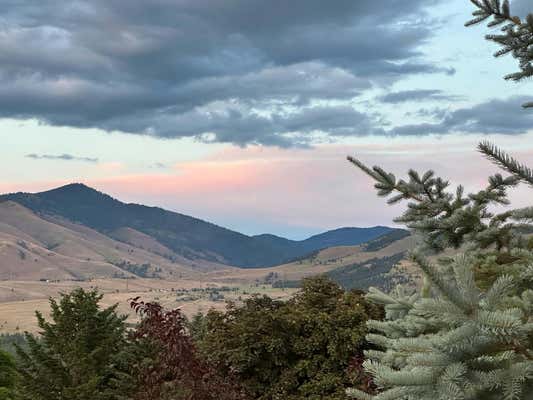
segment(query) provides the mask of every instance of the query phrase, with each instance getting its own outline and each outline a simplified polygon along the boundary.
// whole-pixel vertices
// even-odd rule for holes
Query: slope
[[[5,201],[0,204],[0,279],[20,279],[25,280],[48,279],[52,280],[63,279],[83,279],[121,277],[134,277],[139,270],[134,269],[140,265],[149,276],[169,277],[175,274],[189,276],[195,274],[193,264],[183,262],[179,263],[142,249],[116,241],[89,228],[66,221],[47,220],[15,202]]]
[[[378,243],[370,242],[355,246],[342,246],[327,248],[316,252],[309,256],[279,266],[242,271],[229,270],[213,272],[211,278],[230,283],[242,283],[254,281],[258,284],[265,284],[272,283],[278,287],[298,287],[302,278],[315,275],[327,274],[346,288],[367,288],[371,286],[389,287],[397,283],[411,283],[416,284],[419,278],[417,271],[405,257],[407,253],[415,247],[416,242],[415,237],[394,231],[384,237]]]

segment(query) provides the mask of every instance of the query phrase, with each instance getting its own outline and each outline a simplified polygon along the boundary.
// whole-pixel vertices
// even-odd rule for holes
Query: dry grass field
[[[43,279],[60,280],[109,278],[120,276],[135,276],[126,268],[118,266],[126,263],[137,266],[148,265],[147,274],[169,279],[194,279],[204,273],[214,270],[232,268],[214,263],[192,261],[175,254],[170,257],[169,250],[155,242],[149,237],[132,229],[124,229],[113,234],[122,241],[113,239],[90,228],[55,217],[43,217],[14,202],[7,201],[0,204],[0,279],[11,280],[36,280]]]
[[[12,281],[0,281],[0,333],[10,333],[27,331],[36,332],[38,328],[36,324],[35,311],[39,311],[48,316],[50,297],[57,298],[61,292],[68,292],[76,288],[81,287],[88,290],[96,288],[104,294],[102,305],[107,306],[117,303],[119,312],[128,315],[131,322],[136,321],[136,317],[129,308],[129,299],[139,296],[145,301],[156,301],[169,308],[181,308],[185,315],[191,316],[199,312],[206,312],[210,309],[224,309],[228,300],[238,301],[255,294],[267,294],[274,298],[287,299],[294,293],[295,289],[281,289],[273,288],[269,285],[244,284],[228,286],[216,282],[187,280],[176,282],[152,279],[137,279],[133,280],[115,279],[102,279],[89,282],[64,281],[60,282]],[[216,292],[221,289],[220,293],[224,297],[216,300],[210,298],[210,293]]]

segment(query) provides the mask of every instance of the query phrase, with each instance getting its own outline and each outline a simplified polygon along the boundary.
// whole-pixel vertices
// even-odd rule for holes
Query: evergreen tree
[[[17,348],[20,360],[21,390],[25,399],[38,400],[105,400],[118,399],[126,395],[123,387],[118,391],[119,384],[125,376],[118,368],[125,362],[127,345],[125,334],[125,316],[116,315],[116,305],[103,309],[99,305],[102,295],[95,291],[86,291],[78,289],[68,294],[63,294],[59,300],[50,299],[52,321],[47,321],[41,313],[37,312],[38,325],[41,331],[38,337],[26,333],[27,349]]]
[[[13,356],[17,355],[16,354],[16,346],[25,347],[26,343],[25,337],[23,333],[16,333],[12,334],[4,333],[0,335],[0,350],[4,351]]]
[[[477,150],[509,173],[505,178],[500,173],[490,177],[484,190],[466,195],[462,185],[450,192],[448,182],[428,171],[422,175],[410,169],[407,180],[400,179],[378,167],[369,168],[357,159],[349,157],[350,161],[376,181],[375,186],[380,196],[390,196],[389,204],[407,200],[407,211],[395,221],[405,224],[421,238],[422,245],[412,254],[412,259],[423,271],[425,278],[422,290],[412,293],[400,287],[388,295],[376,289],[370,289],[369,298],[385,306],[386,321],[369,321],[371,332],[366,338],[379,347],[379,351],[367,351],[364,365],[374,378],[380,393],[374,396],[356,389],[348,391],[352,396],[361,399],[395,399],[410,400],[433,399],[533,399],[533,242],[528,236],[533,228],[533,206],[496,213],[492,210],[498,205],[508,205],[507,191],[521,183],[533,185],[533,170],[517,161],[488,142],[482,142]],[[485,36],[503,47],[494,56],[511,53],[519,62],[520,71],[505,77],[517,81],[533,76],[533,15],[529,14],[524,22],[511,14],[509,0],[470,0],[477,7],[468,26],[490,19],[489,27],[502,26],[501,33]],[[426,257],[428,252],[439,253],[448,248],[454,248],[462,252],[454,257],[441,257],[434,266]],[[527,103],[523,107],[533,107],[533,103]]]
[[[11,356],[7,353],[0,350],[0,400],[15,400],[15,388],[17,377],[15,363]]]
[[[533,52],[531,48],[533,45],[533,14],[529,14],[524,20],[512,15],[509,0],[471,0],[477,9],[473,13],[473,19],[467,22],[465,26],[471,26],[492,18],[488,25],[490,27],[501,26],[501,33],[485,35],[487,39],[500,45],[501,49],[495,53],[496,58],[510,53],[518,60],[520,71],[505,76],[505,79],[517,81],[533,76]],[[527,102],[524,107],[533,107],[533,102]]]
[[[366,352],[365,366],[382,392],[374,397],[355,389],[349,392],[357,398],[417,400],[426,399],[533,399],[533,251],[528,235],[533,227],[533,207],[493,213],[490,206],[508,203],[506,190],[523,182],[533,185],[533,171],[487,142],[480,144],[479,150],[510,173],[506,178],[498,174],[489,178],[487,188],[466,196],[461,185],[453,191],[448,190],[449,184],[429,171],[421,175],[411,169],[408,180],[399,179],[379,167],[370,168],[354,158],[348,159],[375,180],[379,196],[390,196],[389,204],[408,199],[407,211],[396,221],[405,223],[423,239],[423,246],[412,254],[412,258],[424,273],[425,282],[421,292],[409,293],[400,287],[394,293],[386,294],[376,289],[370,289],[369,299],[385,305],[386,321],[369,321],[369,327],[373,332],[366,338],[382,350]],[[422,255],[427,251],[439,252],[450,247],[460,249],[462,253],[452,258],[441,258],[436,267]]]

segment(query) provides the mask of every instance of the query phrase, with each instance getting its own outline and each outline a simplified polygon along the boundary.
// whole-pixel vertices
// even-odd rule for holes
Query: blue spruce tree
[[[377,166],[370,168],[351,156],[348,160],[376,181],[375,186],[380,196],[389,197],[388,203],[407,201],[407,211],[395,221],[407,225],[420,239],[421,244],[411,257],[424,274],[424,282],[420,290],[412,291],[399,287],[390,294],[371,288],[368,298],[386,307],[386,321],[369,321],[371,332],[366,338],[379,349],[366,352],[365,368],[373,377],[380,393],[374,396],[354,389],[348,391],[356,399],[393,400],[438,400],[463,399],[467,400],[533,399],[533,222],[533,207],[494,212],[498,205],[508,205],[507,190],[521,184],[533,186],[533,171],[490,143],[484,142],[479,145],[479,151],[507,172],[506,176],[499,174],[489,177],[486,188],[476,193],[465,194],[462,185],[450,191],[450,183],[429,171],[423,174],[410,170],[407,179],[399,179]],[[518,80],[533,76],[533,14],[524,21],[511,15],[509,1],[489,0],[470,0],[477,8],[467,26],[492,18],[488,26],[503,26],[501,33],[486,36],[503,47],[495,56],[511,53],[519,61],[520,71],[510,75],[505,79]],[[451,248],[456,249],[456,257],[439,257],[436,262],[430,262],[427,257]],[[523,107],[533,107],[532,102]]]
[[[453,191],[448,190],[449,184],[429,171],[422,175],[409,170],[409,180],[399,179],[378,167],[369,168],[356,159],[350,158],[351,162],[374,178],[380,196],[391,196],[389,204],[408,199],[407,211],[396,221],[405,223],[421,240],[421,247],[410,256],[424,274],[424,284],[420,291],[412,293],[400,287],[390,295],[371,287],[368,298],[386,307],[386,321],[369,321],[371,332],[366,338],[381,350],[367,351],[364,365],[382,391],[375,397],[353,389],[349,394],[360,399],[444,400],[457,399],[533,399],[533,242],[529,237],[533,229],[533,207],[494,213],[489,210],[495,204],[507,204],[507,189],[524,182],[533,186],[533,171],[488,143],[480,143],[479,150],[511,173],[506,178],[498,174],[490,177],[487,187],[477,193],[465,195],[461,185]],[[458,256],[441,257],[436,265],[428,261],[427,254],[440,252],[449,248],[458,248]]]

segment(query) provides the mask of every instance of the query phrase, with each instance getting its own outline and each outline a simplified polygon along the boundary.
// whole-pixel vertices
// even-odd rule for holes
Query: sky
[[[463,27],[473,9],[468,0],[269,0],[127,0],[56,1],[4,0],[0,18],[0,133],[3,167],[0,171],[0,192],[40,191],[79,181],[124,201],[164,207],[249,234],[271,233],[295,239],[343,226],[393,225],[392,219],[401,213],[402,206],[389,207],[373,193],[372,182],[345,160],[351,154],[372,165],[377,164],[401,177],[409,168],[435,170],[437,174],[474,190],[482,187],[495,168],[475,150],[479,140],[491,140],[524,162],[533,164],[533,111],[520,108],[532,92],[532,82],[509,83],[502,77],[518,69],[512,57],[492,58],[498,47],[482,38],[489,31],[485,26]],[[528,0],[510,0],[513,14],[524,16],[528,10]],[[526,205],[531,194],[520,188],[511,194],[515,206]]]

